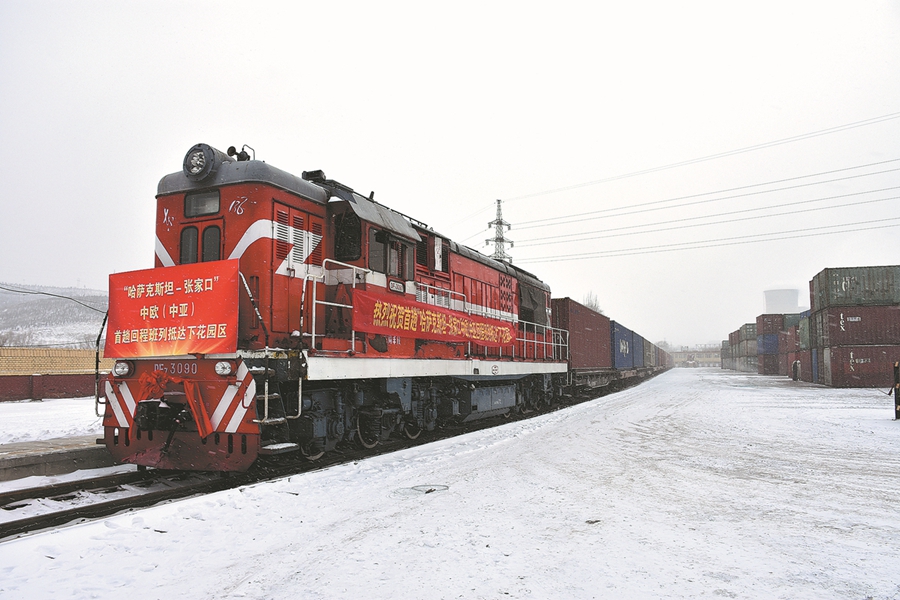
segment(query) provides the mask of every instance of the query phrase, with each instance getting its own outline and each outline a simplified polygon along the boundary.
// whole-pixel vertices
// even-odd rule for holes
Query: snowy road
[[[900,598],[900,423],[893,421],[892,400],[879,390],[834,390],[775,378],[718,371],[681,369],[670,372],[636,388],[546,416],[349,465],[164,506],[0,544],[0,598],[173,598],[524,598],[547,599],[584,598]]]

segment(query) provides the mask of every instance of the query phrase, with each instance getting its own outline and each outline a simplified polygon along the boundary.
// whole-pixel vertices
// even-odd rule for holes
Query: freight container
[[[867,306],[900,304],[900,266],[877,266],[871,267],[828,268],[816,275],[811,281],[812,302],[811,311],[816,312],[829,307],[862,305]]]
[[[756,340],[757,334],[756,323],[747,323],[739,328],[739,338],[741,342],[749,340]]]
[[[651,343],[645,338],[643,344],[643,352],[644,356],[643,361],[643,365],[646,367],[650,367],[655,366],[654,356],[653,351],[653,344]]]
[[[757,373],[763,375],[778,375],[778,370],[779,356],[775,354],[758,355],[758,361],[757,366],[758,368]]]
[[[818,347],[861,345],[900,345],[900,306],[850,306],[846,307],[829,307],[816,313]]]
[[[799,323],[802,317],[803,313],[798,313],[794,314],[787,314],[783,315],[784,319],[782,330],[785,330],[798,326]]]
[[[813,382],[812,355],[812,350],[802,350],[797,353],[797,358],[800,362],[800,372],[799,377],[801,381],[808,382]]]
[[[616,369],[627,369],[634,368],[633,334],[630,329],[614,321],[611,321],[611,334],[612,356],[613,367]]]
[[[780,314],[764,314],[758,316],[756,320],[756,327],[757,337],[766,334],[776,334],[783,329],[784,321],[784,315]]]
[[[893,364],[900,360],[900,345],[871,346],[846,346],[825,348],[821,353],[823,357],[822,383],[838,388],[859,387],[878,387],[888,389],[893,386]]]
[[[813,348],[811,351],[811,367],[812,377],[811,381],[814,383],[819,383],[819,375],[820,371],[819,358],[819,353],[817,348]]]
[[[785,375],[790,376],[790,366],[794,359],[795,352],[791,352],[789,353],[781,353],[777,355],[778,359],[778,375],[785,376]]]
[[[754,339],[740,342],[739,346],[739,356],[744,357],[755,357],[757,354],[757,341],[754,337]]]
[[[569,298],[551,299],[553,326],[569,331],[569,367],[573,370],[595,370],[612,368],[610,319],[592,310]]]
[[[779,350],[779,337],[778,333],[767,333],[769,334],[764,334],[757,337],[757,355],[777,355]]]
[[[810,340],[811,348],[816,348],[821,347],[818,342],[819,337],[818,332],[818,324],[815,315],[811,314],[809,322],[810,328]]]
[[[643,350],[644,338],[636,333],[633,333],[633,359],[635,368],[641,368],[645,366],[644,359],[644,354]]]

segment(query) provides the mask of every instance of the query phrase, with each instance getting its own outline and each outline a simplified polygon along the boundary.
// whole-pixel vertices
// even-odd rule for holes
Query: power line
[[[102,314],[105,314],[107,311],[86,304],[72,297],[38,291],[15,289],[3,286],[0,286],[0,290],[27,295],[41,295],[63,299],[72,301],[84,307]]]
[[[565,234],[531,239],[519,244],[520,247],[536,246],[570,242],[578,242],[630,235],[638,235],[678,229],[730,223],[763,218],[838,208],[842,208],[899,199],[899,197],[884,198],[798,211],[762,215],[729,220],[674,227],[670,227],[612,235],[594,235],[633,229],[640,229],[664,224],[679,223],[766,210],[778,208],[808,204],[867,194],[900,189],[900,185],[891,187],[844,194],[789,203],[783,203],[776,206],[757,207],[726,212],[667,220],[663,222],[648,223],[618,227],[574,234]]]
[[[735,190],[751,188],[778,182],[756,184],[715,192],[708,192],[632,205],[639,210],[628,210],[617,207],[588,212],[523,222],[529,225],[521,224],[517,225],[517,229],[531,229],[541,226],[548,227],[581,222],[585,220],[592,220],[601,217],[592,215],[601,215],[615,211],[626,211],[607,216],[610,218],[645,213],[710,203],[763,194],[814,186],[900,171],[899,167],[885,170],[843,177],[776,188],[683,203],[673,206],[660,207],[661,204]],[[799,179],[816,176],[821,174],[816,174],[783,180]],[[559,219],[569,219],[571,220],[548,223]],[[651,206],[655,208],[642,208]]]
[[[529,259],[519,259],[520,264],[551,262],[559,262],[600,258],[612,258],[645,254],[651,254],[668,252],[680,250],[690,250],[792,239],[804,238],[889,228],[900,226],[900,223],[834,231],[811,233],[804,233],[815,231],[876,223],[883,223],[887,221],[899,221],[900,217],[886,219],[882,219],[777,232],[715,239],[695,242],[687,242],[625,249],[544,257]],[[768,236],[783,236],[764,239]]]
[[[509,201],[534,197],[571,190],[638,176],[716,159],[803,140],[900,118],[900,111],[877,117],[786,138],[706,156],[637,171],[582,183],[509,198]]]

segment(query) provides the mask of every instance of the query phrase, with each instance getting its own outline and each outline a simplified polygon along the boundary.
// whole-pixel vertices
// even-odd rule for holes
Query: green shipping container
[[[869,267],[827,268],[816,275],[811,281],[811,299],[813,303],[811,310],[815,312],[831,306],[875,306],[900,304],[900,266],[877,266]]]

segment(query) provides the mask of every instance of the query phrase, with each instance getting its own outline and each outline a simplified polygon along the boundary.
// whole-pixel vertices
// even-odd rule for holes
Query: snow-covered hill
[[[14,284],[0,283],[0,346],[76,348],[94,347],[108,304],[107,292],[80,288],[66,288],[43,286],[27,286]]]

